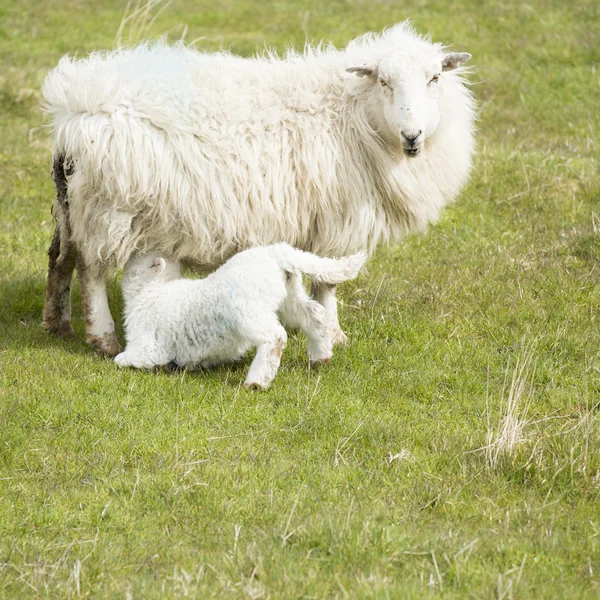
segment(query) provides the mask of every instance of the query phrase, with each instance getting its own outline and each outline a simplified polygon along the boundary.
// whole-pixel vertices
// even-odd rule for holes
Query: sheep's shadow
[[[47,332],[42,325],[42,318],[46,285],[45,278],[36,273],[10,279],[5,277],[0,280],[0,349],[41,349],[54,351],[58,354],[63,353],[85,355],[96,355],[95,351],[86,341],[84,321],[78,282],[74,279],[72,291],[72,320],[75,336],[59,338]],[[242,384],[256,351],[250,351],[238,361],[224,363],[207,369],[201,368],[194,370],[174,369],[139,370],[141,376],[150,375],[159,372],[174,376],[188,376],[198,380],[208,378],[228,382],[235,387]],[[115,320],[116,330],[119,339],[124,346],[124,334],[122,326],[123,303],[120,288],[120,277],[116,274],[107,281],[107,289],[111,311]],[[305,366],[297,351],[292,350],[298,343],[298,332],[292,331],[290,335],[290,346],[286,360],[288,368],[305,370]]]
[[[78,283],[74,280],[72,292],[72,320],[75,336],[60,338],[48,333],[42,325],[46,283],[44,278],[36,273],[13,278],[5,277],[0,280],[0,346],[5,349],[27,347],[54,348],[71,353],[85,354],[94,352],[85,341],[85,329]],[[108,291],[111,307],[117,327],[117,333],[122,340],[123,336],[120,320],[122,309],[122,299],[116,278],[111,278],[108,283]]]
[[[94,352],[85,341],[85,326],[79,286],[76,276],[74,274],[71,293],[72,311],[72,323],[76,336],[59,338],[45,331],[42,325],[46,285],[45,276],[38,273],[24,274],[13,273],[12,276],[5,276],[0,279],[0,347],[5,348],[29,346],[60,348],[68,352],[77,353],[90,353]],[[117,336],[123,345],[124,333],[122,324],[123,310],[123,303],[120,284],[121,272],[116,270],[107,280],[107,294],[112,315],[114,319]],[[193,272],[186,265],[186,272]],[[193,271],[197,277],[198,271]]]

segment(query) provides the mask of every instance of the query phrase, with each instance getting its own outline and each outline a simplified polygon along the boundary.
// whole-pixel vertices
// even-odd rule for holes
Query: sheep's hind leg
[[[93,269],[83,263],[82,258],[77,256],[77,270],[80,283],[82,301],[88,342],[100,353],[112,357],[120,353],[121,347],[116,337],[114,323],[109,307],[106,289],[105,271]]]
[[[335,296],[336,286],[332,284],[318,283],[313,282],[311,286],[311,296],[325,308],[326,314],[327,325],[330,331],[331,338],[333,345],[338,344],[345,345],[348,339],[340,327],[338,317],[337,301]]]
[[[66,337],[75,335],[71,324],[71,288],[72,276],[76,262],[76,250],[72,244],[68,244],[67,253],[60,257],[61,245],[60,225],[57,224],[52,242],[48,251],[49,259],[47,282],[43,318],[43,326],[49,332],[59,337]]]

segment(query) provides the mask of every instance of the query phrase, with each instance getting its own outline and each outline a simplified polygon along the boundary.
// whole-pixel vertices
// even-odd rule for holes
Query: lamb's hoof
[[[183,371],[184,369],[174,361],[172,361],[166,364],[157,366],[154,369],[155,372],[162,372],[167,374],[171,374]]]
[[[43,327],[50,333],[54,335],[59,338],[65,338],[74,337],[75,333],[70,321],[68,320],[59,322],[58,324],[51,324],[45,321],[43,323]]]
[[[337,329],[332,332],[332,343],[335,345],[340,345],[345,346],[348,342],[348,338],[344,332],[340,329]]]
[[[118,354],[114,359],[115,364],[116,364],[121,367],[126,367],[130,366],[130,363],[128,359],[127,354],[125,352]]]
[[[88,343],[101,355],[112,358],[121,352],[121,347],[114,333],[105,335],[104,337],[88,335]]]
[[[257,382],[246,382],[243,387],[247,390],[252,391],[264,391],[268,388],[264,386]]]

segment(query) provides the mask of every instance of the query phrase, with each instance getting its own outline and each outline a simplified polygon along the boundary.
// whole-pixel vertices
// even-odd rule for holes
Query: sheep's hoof
[[[121,347],[114,333],[107,334],[103,337],[97,336],[88,336],[88,343],[101,355],[112,358],[121,352]]]
[[[342,330],[338,328],[332,332],[332,343],[335,345],[340,345],[344,346],[347,345],[348,341],[348,337],[346,335]]]
[[[53,325],[48,323],[44,321],[43,326],[48,332],[59,338],[63,338],[74,337],[75,333],[72,326],[70,321],[66,320],[58,323],[58,325]]]

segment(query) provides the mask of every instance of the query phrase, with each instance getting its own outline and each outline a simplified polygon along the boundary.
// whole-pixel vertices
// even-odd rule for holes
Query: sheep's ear
[[[356,66],[347,68],[346,71],[349,73],[353,73],[360,77],[366,76],[375,80],[378,76],[377,71],[374,67],[371,67],[365,64],[361,66]]]
[[[468,53],[450,53],[445,55],[442,61],[442,71],[454,70],[462,64],[466,62],[470,59],[472,55]]]
[[[163,272],[166,267],[166,261],[162,258],[158,257],[153,260],[153,261],[150,267],[150,268],[155,275],[157,275]]]

